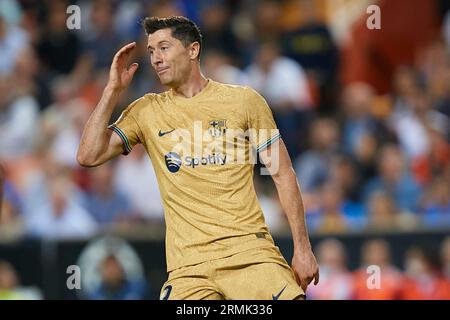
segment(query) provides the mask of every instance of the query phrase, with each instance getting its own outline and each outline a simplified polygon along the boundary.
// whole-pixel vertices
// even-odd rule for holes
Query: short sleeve
[[[276,141],[281,138],[281,136],[274,119],[272,112],[265,99],[261,95],[251,88],[247,88],[246,100],[245,102],[247,110],[247,124],[251,143],[257,152],[264,150]]]
[[[124,110],[120,116],[117,121],[107,127],[112,130],[121,138],[124,148],[124,155],[129,154],[135,145],[142,142],[142,134],[139,126],[134,114],[140,101],[140,98],[132,103]]]

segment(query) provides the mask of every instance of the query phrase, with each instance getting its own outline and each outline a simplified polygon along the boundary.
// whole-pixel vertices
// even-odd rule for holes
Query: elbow
[[[78,151],[77,156],[77,161],[80,166],[85,167],[94,167],[98,165],[95,160],[96,159],[92,159],[85,154],[85,153]]]
[[[296,174],[292,167],[288,168],[286,168],[278,170],[274,173],[273,172],[272,177],[276,185],[283,185],[297,183],[297,179]]]

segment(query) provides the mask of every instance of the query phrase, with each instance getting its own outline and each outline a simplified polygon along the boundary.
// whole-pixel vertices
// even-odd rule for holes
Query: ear
[[[191,60],[197,60],[200,53],[200,46],[199,42],[194,42],[190,44],[189,53]]]

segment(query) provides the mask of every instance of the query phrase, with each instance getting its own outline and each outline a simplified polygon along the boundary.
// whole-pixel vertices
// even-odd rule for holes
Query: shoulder
[[[168,95],[167,91],[162,93],[148,93],[137,99],[131,102],[125,110],[124,113],[126,113],[134,115],[143,112],[149,111],[153,109],[155,105],[165,101],[168,99]]]
[[[216,90],[221,92],[224,94],[232,96],[236,98],[238,98],[242,99],[246,102],[253,100],[257,100],[264,99],[255,89],[249,86],[220,83],[221,82],[215,82],[214,85],[216,86]]]

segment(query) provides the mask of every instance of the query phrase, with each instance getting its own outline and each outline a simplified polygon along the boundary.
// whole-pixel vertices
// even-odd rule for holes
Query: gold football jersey
[[[147,94],[129,105],[116,122],[109,127],[119,135],[123,142],[125,155],[138,143],[142,143],[151,159],[156,173],[165,213],[166,231],[166,255],[168,271],[182,267],[229,256],[249,249],[273,245],[273,240],[270,236],[253,185],[253,170],[257,152],[266,148],[280,137],[272,113],[265,100],[253,88],[222,84],[209,79],[207,84],[198,94],[191,98],[186,98],[176,94],[171,90],[158,94]]]

